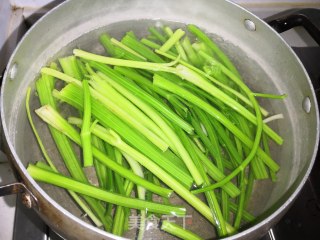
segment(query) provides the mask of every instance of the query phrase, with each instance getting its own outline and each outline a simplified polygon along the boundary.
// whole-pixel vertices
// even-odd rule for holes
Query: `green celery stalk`
[[[240,187],[241,193],[238,200],[238,208],[235,217],[234,223],[234,227],[237,229],[239,229],[241,222],[244,208],[245,198],[246,191],[245,176],[245,172],[243,171],[241,171],[239,178],[240,178],[239,183],[240,181]]]
[[[253,173],[252,170],[249,174],[247,185],[246,194],[245,192],[244,208],[246,208],[248,206],[251,194],[253,190],[254,182],[255,178]]]
[[[265,133],[264,135],[263,133],[262,142],[264,150],[267,154],[271,155],[271,154],[268,142],[268,138]],[[277,180],[277,177],[275,172],[271,170],[270,171],[271,180],[274,182],[278,181]]]
[[[157,177],[152,174],[152,176],[151,174],[152,180],[156,185],[161,186],[161,182],[160,181]],[[162,197],[162,202],[165,204],[169,204],[170,202],[168,197]]]
[[[256,97],[268,98],[273,99],[285,99],[287,96],[287,94],[277,95],[273,94],[259,93],[254,93],[252,94]]]
[[[268,173],[265,164],[257,157],[256,157],[251,161],[250,165],[254,174],[256,179],[267,179],[268,177]],[[244,132],[247,136],[253,139],[254,138],[254,134],[253,132],[248,125],[248,124],[243,117],[236,114],[234,114],[234,115],[237,120],[239,124],[239,126]],[[244,147],[244,152],[248,155],[250,151],[248,148]]]
[[[135,55],[142,60],[146,61],[147,59],[141,55],[125,45],[117,40],[113,38],[110,39],[111,43],[112,43],[117,46],[124,49],[124,50],[129,52]]]
[[[143,155],[142,155],[138,152],[136,152],[127,145],[122,144],[121,146],[120,144],[120,140],[115,141],[117,147],[132,156],[136,156],[135,159],[139,162],[156,176],[160,178],[165,183],[179,194],[187,201],[191,204],[197,209],[198,205],[194,206],[191,201],[191,200],[195,201],[193,199],[189,200],[190,198],[189,194],[186,193],[181,187],[178,183],[174,183],[173,178],[166,174],[162,169],[157,167],[156,165],[151,162],[153,161],[147,161]],[[107,136],[103,135],[104,130],[101,128],[98,130],[93,130],[95,134],[99,135],[104,140],[108,141],[108,140]],[[233,229],[228,228],[229,233]],[[217,203],[215,203],[215,210],[217,207]],[[112,135],[116,134],[113,132],[111,132]],[[225,235],[226,233],[227,229],[224,233]],[[144,161],[145,162],[140,162],[140,161]],[[212,192],[211,196],[214,193]]]
[[[67,56],[69,57],[60,58],[58,59],[64,73],[75,78],[79,80],[81,80],[83,79],[83,75],[79,67],[77,60],[75,56]]]
[[[200,138],[196,135],[194,136],[192,136],[192,140],[199,149],[201,152],[206,153],[207,151],[205,148],[204,144],[202,143]]]
[[[168,52],[173,45],[174,45],[178,53],[183,60],[187,61],[187,56],[184,50],[179,41],[180,39],[185,33],[183,30],[179,29],[178,29],[174,32],[172,31],[170,27],[166,26],[165,28],[164,26],[164,30],[169,37],[169,38],[159,49],[159,50],[164,52]]]
[[[100,188],[107,189],[107,170],[105,166],[106,165],[101,164],[97,159],[94,159],[94,165],[96,173]],[[92,140],[92,145],[96,147],[98,149],[103,152],[105,152],[105,149],[104,144],[102,140],[93,135],[91,136]],[[69,122],[69,119],[68,120]]]
[[[252,140],[249,138],[240,130],[228,119],[220,112],[212,106],[208,104],[204,101],[190,92],[167,80],[158,75],[154,75],[154,84],[169,91],[173,92],[183,98],[191,102],[199,107],[205,111],[212,116],[227,128],[247,146],[252,148],[253,144]],[[279,171],[279,165],[271,159],[269,155],[268,155],[260,148],[258,148],[257,153],[263,160],[268,167],[275,171]]]
[[[184,216],[186,212],[185,208],[178,206],[167,205],[155,203],[133,198],[127,197],[117,194],[111,193],[97,187],[77,181],[63,175],[42,169],[35,166],[36,165],[29,164],[27,170],[28,172],[35,180],[51,184],[77,192],[94,198],[114,204],[126,207],[131,208],[142,210],[148,209],[157,213],[168,214],[170,215],[173,214],[177,216]]]
[[[97,61],[97,62],[114,65],[130,67],[135,68],[140,68],[153,71],[163,71],[169,73],[173,73],[186,80],[198,86],[213,96],[218,98],[253,123],[257,125],[257,120],[255,116],[240,104],[222,91],[204,79],[201,75],[196,72],[185,66],[180,64],[174,68],[169,66],[175,63],[158,63],[142,62],[119,59],[106,57],[86,52],[78,49],[74,49],[73,52],[76,56],[89,60]],[[283,139],[269,127],[265,124],[263,124],[263,128],[266,133],[277,143],[281,145],[283,143]],[[247,94],[251,100],[252,104],[255,100],[250,90],[243,82],[237,78],[234,79],[238,79],[236,82]],[[226,69],[221,69],[224,71]],[[226,72],[225,74],[229,76]]]
[[[220,122],[213,118],[210,118],[210,120],[219,137],[220,137],[226,148],[230,154],[231,158],[235,160],[237,164],[241,164],[242,160],[242,157],[237,150],[236,146],[232,143],[232,141],[227,134],[225,129],[222,126]]]
[[[108,34],[104,33],[105,34],[101,34],[99,38],[101,44],[102,44],[106,51],[108,53],[112,56],[116,55],[115,54],[115,48],[111,42],[111,38]]]
[[[184,170],[185,169],[179,167],[160,151],[148,142],[140,135],[131,128],[129,127],[105,108],[98,102],[93,99],[92,104],[92,113],[99,121],[103,126],[114,129],[117,133],[121,135],[125,140],[144,154],[157,163],[181,183],[189,188],[192,184],[193,180],[189,173]],[[66,102],[72,106],[78,109],[82,109],[82,99],[83,97],[77,86],[68,84],[64,89],[63,88],[60,92],[56,91],[53,92],[54,96],[61,100]]]
[[[141,211],[141,222],[138,239],[143,239],[147,211],[157,214],[167,214],[170,208],[178,212],[173,214],[184,216],[186,209],[170,205],[168,199],[173,190],[215,226],[219,236],[226,236],[233,233],[240,228],[242,222],[251,222],[255,219],[246,209],[253,187],[254,180],[270,177],[274,182],[280,166],[271,158],[268,138],[281,146],[283,139],[266,123],[282,117],[277,115],[263,120],[261,116],[267,116],[268,112],[258,104],[257,98],[283,99],[287,96],[252,92],[244,83],[238,71],[226,54],[202,30],[191,24],[186,27],[200,41],[192,44],[187,36],[181,40],[185,33],[181,28],[173,32],[170,27],[163,27],[164,35],[153,26],[148,30],[153,34],[146,39],[139,40],[132,31],[126,33],[121,42],[105,34],[101,35],[100,42],[112,57],[101,56],[78,49],[73,50],[74,55],[58,59],[64,73],[56,70],[57,66],[41,69],[42,76],[36,84],[42,106],[34,112],[47,123],[52,136],[71,176],[67,177],[58,173],[46,152],[42,150],[50,166],[42,163],[30,164],[27,169],[35,180],[53,184],[59,187],[66,188],[84,210],[91,214],[94,222],[103,225],[105,229],[121,236],[128,228],[130,208],[135,208]],[[101,189],[90,184],[73,149],[72,141],[81,147],[83,152],[83,167],[95,165],[96,173]],[[70,118],[70,122],[80,128],[80,133],[57,112],[56,100],[60,100],[79,110],[81,118]],[[187,239],[202,239],[193,233],[167,222],[165,228],[174,235]],[[55,77],[67,83],[60,91],[54,89]],[[163,204],[152,202],[152,193],[157,194],[163,198]],[[130,198],[130,194],[135,183],[137,187],[136,195],[139,199]],[[196,196],[199,192],[205,194],[207,205]],[[233,213],[233,226],[229,225],[230,213]],[[79,193],[87,203],[82,202],[75,192]],[[172,189],[162,187],[158,178],[167,186]],[[189,191],[191,184],[199,188]],[[144,170],[151,175],[145,179]],[[42,149],[41,140],[37,138]]]
[[[137,184],[143,186],[148,189],[162,196],[167,196],[171,195],[172,191],[163,187],[159,187],[149,182],[144,179],[139,177],[118,163],[111,160],[95,147],[92,147],[92,150],[94,157],[114,171]],[[49,105],[46,105],[36,110],[37,115],[43,120],[51,126],[58,130],[58,131],[62,132],[74,142],[81,146],[81,142],[79,134],[60,114]]]
[[[118,192],[123,195],[125,194],[125,190],[123,186],[123,178],[119,175],[115,173],[114,175],[115,177],[115,181],[117,185]],[[118,164],[123,165],[123,161],[122,158],[123,158],[122,154],[118,149],[114,148],[113,148],[115,160]]]
[[[199,52],[201,50],[205,52],[209,55],[213,55],[214,54],[212,50],[203,42],[198,40],[199,41],[197,41],[193,43],[192,44],[192,48],[197,52]]]
[[[54,170],[54,168],[53,168],[49,165],[43,162],[39,162],[39,161],[35,163],[36,166],[45,170],[54,172],[59,173],[59,172]]]
[[[150,61],[156,63],[161,63],[165,64],[166,61],[162,59],[159,55],[155,53],[147,47],[142,43],[138,41],[138,40],[127,35],[122,39],[122,41],[123,43],[140,54],[145,57]],[[179,77],[169,72],[160,72],[158,73],[164,76],[164,77],[169,78],[176,81],[180,81]],[[157,68],[153,68],[155,69],[147,69],[150,71],[143,71],[148,73],[151,72],[158,71]],[[131,59],[127,58],[125,58],[129,60]]]
[[[161,225],[161,230],[165,231],[169,233],[182,239],[193,240],[202,240],[203,238],[190,231],[185,229],[174,223],[164,220]]]
[[[140,41],[140,42],[149,47],[154,49],[158,49],[162,46],[148,39],[144,38],[143,37]]]
[[[214,151],[215,155],[213,157],[215,158],[217,165],[218,169],[223,173],[225,169],[221,154],[221,148],[218,140],[217,137],[218,136],[209,119],[205,113],[201,110],[197,108],[194,108],[194,111],[199,118],[199,119],[206,131],[208,138],[212,144]],[[228,196],[226,192],[222,189],[221,194],[221,203],[222,209],[223,217],[227,222],[229,219],[229,211]]]
[[[120,137],[113,131],[109,129],[109,133],[101,128],[100,127],[99,131],[95,131],[94,134],[113,144],[117,144],[118,148],[132,156],[142,165],[147,168],[150,168],[156,176],[160,177],[163,181],[183,198],[193,206],[205,217],[214,224],[210,209],[202,201],[192,194],[181,184],[165,171],[142,154],[122,141]],[[40,117],[49,124],[55,127],[66,134],[69,137],[78,144],[81,144],[79,134],[56,112],[48,106],[36,110]],[[171,194],[160,194],[167,189],[160,188],[162,192],[152,189],[153,184],[147,181],[147,184],[142,184],[145,180],[135,175],[131,177],[133,173],[120,165],[107,158],[103,155],[101,155],[97,149],[93,148],[93,153],[95,157],[123,176],[144,187],[162,196],[167,196]],[[228,232],[232,232],[233,230],[232,226],[227,225]],[[98,125],[96,124],[92,130],[93,131]],[[49,116],[53,113],[53,117]],[[49,110],[49,113],[44,113]],[[157,188],[159,188],[156,184]]]
[[[131,49],[128,52],[128,48],[125,45],[118,41],[110,37],[108,34],[104,33],[105,34],[101,34],[100,39],[99,37],[100,42],[105,49],[108,54],[114,57],[128,59],[136,61],[140,61],[145,59],[145,58],[135,51]]]
[[[195,166],[187,151],[173,130],[159,115],[156,111],[147,104],[138,98],[132,93],[110,78],[98,72],[98,75],[109,83],[130,100],[133,102],[141,109],[158,125],[169,140],[171,144],[173,144],[174,148],[182,159],[193,177],[197,185],[200,185],[204,182],[199,172]]]
[[[111,170],[113,169],[111,169],[101,162],[99,163],[105,166],[106,166],[106,173],[107,177],[106,181],[106,189],[109,191],[115,192],[116,191],[114,175],[116,173]],[[105,151],[102,151],[109,159],[113,161],[115,160],[115,156],[113,147],[107,144],[104,144],[105,148]],[[75,124],[72,120],[72,122],[70,122],[70,118],[69,117],[68,122]],[[80,123],[79,125],[80,127],[82,123]],[[103,142],[105,143],[104,140]],[[98,158],[97,160],[99,161]]]
[[[170,50],[170,48],[174,46],[180,39],[181,38],[182,38],[185,33],[186,32],[179,28],[168,38],[168,40],[161,46],[160,51],[161,51],[165,52]]]
[[[78,68],[82,77],[82,78],[88,74],[87,70],[85,68],[84,64],[81,60],[76,58],[76,63],[77,61]]]
[[[115,211],[113,228],[112,229],[112,233],[116,235],[122,236],[124,231],[124,225],[125,219],[124,221],[125,216],[124,207],[118,205]],[[125,185],[124,183],[125,192],[126,190],[125,196],[129,197],[131,194],[132,190],[134,186],[133,182],[126,180]]]
[[[164,63],[165,62],[160,56],[156,54],[150,49],[136,39],[127,34],[122,38],[121,42],[125,45],[139,54],[148,60],[154,62],[160,63]],[[152,70],[151,68],[150,70]]]
[[[180,116],[182,115],[183,116],[187,114],[188,110],[177,98],[176,96],[162,89],[158,88],[151,83],[152,79],[151,77],[151,81],[147,78],[138,73],[135,69],[122,67],[115,66],[114,69],[115,70],[125,76],[134,81],[142,88],[150,90],[148,93],[155,92],[161,96],[165,98],[173,105],[175,110],[179,110],[184,114],[180,114]]]
[[[216,84],[216,85],[220,87],[224,90],[230,93],[238,98],[249,106],[253,108],[253,104],[252,103],[246,96],[242,95],[242,93],[237,91],[220,81],[219,81],[211,76],[209,75],[205,72],[182,60],[183,59],[178,59],[178,62],[183,65],[191,69],[202,76],[207,78],[212,82]],[[177,58],[178,57],[171,54],[162,52],[158,50],[155,50],[155,52],[168,58],[172,60],[176,60]],[[268,112],[262,107],[260,107],[261,111],[264,116],[268,116]],[[208,53],[206,52],[202,50],[202,52]]]
[[[126,32],[126,35],[128,35],[135,39],[138,39],[135,33],[131,30],[131,31]]]
[[[61,155],[67,168],[71,175],[71,176],[80,181],[84,182],[88,182],[88,181],[81,167],[78,159],[70,142],[66,136],[53,128],[49,127],[50,132]],[[52,108],[56,109],[56,102],[52,95],[52,90],[54,86],[55,79],[48,75],[42,73],[42,77],[36,81],[36,88],[39,98],[41,105],[49,104]],[[105,219],[103,213],[103,206],[96,200],[85,196],[84,198],[87,203],[103,224],[106,229],[110,226],[110,222]]]
[[[27,116],[33,132],[36,137],[37,141],[46,161],[50,165],[47,165],[41,162],[37,162],[37,165],[39,165],[43,167],[46,166],[52,171],[58,173],[59,173],[57,169],[53,163],[46,150],[41,139],[35,126],[31,115],[30,106],[30,102],[31,88],[28,88],[27,93],[26,100],[26,104]],[[91,210],[76,193],[72,191],[68,191],[70,195],[81,208],[89,217],[94,223],[97,227],[101,227],[102,225],[101,221],[95,215]]]
[[[208,174],[212,179],[216,181],[220,181],[225,178],[225,175],[216,167],[198,147],[193,143],[193,147],[195,150],[197,155],[204,165],[206,170]],[[240,194],[240,190],[231,182],[227,183],[221,188],[224,190],[233,198],[239,195]]]
[[[157,28],[153,27],[149,27],[148,29],[150,33],[154,35],[160,42],[165,43],[167,39],[167,38],[158,31]]]
[[[212,213],[212,215],[216,223],[217,228],[219,235],[219,236],[223,236],[227,235],[226,224],[224,217],[222,214],[221,210],[219,205],[214,191],[208,191],[206,192],[205,193],[206,199]],[[204,167],[200,162],[200,160],[196,153],[190,140],[181,129],[176,128],[176,130],[179,136],[189,153],[195,163],[196,167],[198,168],[201,175],[203,177],[205,186],[209,185],[210,181],[205,171]]]
[[[215,138],[209,138],[208,130],[206,124],[204,124],[202,120],[204,120],[201,111],[196,111],[196,107],[191,111],[195,113],[189,118],[191,118],[191,122],[194,128],[197,135],[205,146],[208,151],[212,156],[216,162],[217,165],[219,169],[223,172],[223,164],[221,158],[220,152],[220,148],[217,143],[217,139],[213,136]],[[206,132],[203,131],[203,127],[205,128]],[[200,119],[202,116],[201,120]]]
[[[114,221],[113,227],[111,232],[115,235],[122,236],[125,230],[124,229],[124,225],[125,219],[124,221],[125,215],[125,214],[122,206],[117,206],[115,210]]]
[[[141,87],[141,86],[145,86],[158,94],[164,97],[166,94],[170,94],[168,92],[156,87],[152,84],[152,75],[150,79],[146,77],[141,74],[135,69],[124,67],[115,66],[114,69],[116,71],[122,74],[122,75],[135,82]]]
[[[249,223],[254,221],[255,219],[255,217],[244,209],[243,208],[242,218],[244,221],[249,222]],[[231,201],[229,201],[229,203],[230,211],[234,214],[236,214],[238,210],[238,205],[235,203]],[[217,196],[218,200],[220,200],[219,196]]]
[[[93,161],[91,145],[91,134],[90,130],[91,120],[91,99],[88,81],[87,80],[83,80],[82,82],[82,86],[84,99],[84,104],[83,102],[84,107],[83,122],[80,134],[83,148],[83,163],[84,167],[88,167],[93,165]]]
[[[98,91],[91,88],[90,91],[92,97],[98,100],[105,106],[113,113],[126,122],[138,130],[149,140],[156,146],[163,151],[165,151],[168,147],[168,146],[161,138],[156,135],[133,117],[121,108],[119,108],[118,104],[112,101],[108,98],[107,98],[99,92]],[[81,82],[71,77],[53,69],[47,68],[42,68],[42,72],[60,79],[68,83],[72,83],[81,86]],[[86,106],[84,105],[84,107],[88,107]],[[98,79],[94,80],[97,81]]]
[[[263,129],[262,120],[262,115],[259,108],[257,104],[254,100],[253,104],[257,105],[255,107],[257,119],[257,126],[255,139],[252,145],[250,152],[247,156],[245,160],[235,169],[225,178],[223,180],[219,182],[199,190],[194,191],[200,193],[201,192],[211,190],[222,186],[231,180],[238,174],[243,171],[244,171],[245,167],[251,162],[257,152],[258,151],[261,138]]]
[[[153,174],[149,171],[147,170],[146,169],[144,174],[146,179],[151,182],[153,177]],[[151,191],[147,191],[146,194],[146,200],[151,201],[153,200],[153,193]],[[153,213],[151,213],[149,211],[148,216],[149,216]]]
[[[137,161],[126,154],[124,154],[125,157],[130,166],[134,173],[143,178],[144,178],[143,168],[142,167]],[[145,229],[145,224],[147,211],[150,211],[145,209],[140,211],[140,222],[139,231],[137,239],[140,240],[142,240],[144,235]],[[146,189],[140,186],[137,186],[138,198],[142,200],[145,200],[146,198]]]
[[[193,195],[183,186],[164,170],[138,151],[131,147],[127,144],[121,140],[120,136],[110,129],[108,130],[96,124],[92,130],[93,133],[105,141],[113,145],[125,153],[132,157],[138,162],[160,179],[167,185],[171,188],[184,199],[188,202],[209,220],[209,221],[213,222],[212,215],[210,215],[210,209],[199,199]],[[229,233],[234,230],[227,224],[227,230]]]
[[[107,190],[114,192],[120,193],[122,195],[126,195],[126,190],[123,184],[123,179],[120,175],[115,172],[111,171],[113,170],[109,168],[107,168],[107,179],[108,183],[107,186]],[[108,144],[101,139],[99,138],[100,140],[104,142],[106,149],[107,155],[109,159],[114,161],[123,166],[122,155],[119,151],[109,144]],[[127,212],[130,212],[130,209],[119,206],[116,206],[116,208],[121,208],[123,212],[124,213],[120,216],[123,218]],[[111,217],[112,215],[113,207],[112,203],[107,206],[107,212]],[[120,230],[124,228],[122,223],[119,227]],[[115,227],[114,222],[112,230]],[[77,125],[81,126],[81,122]]]
[[[179,168],[183,168],[184,170],[188,172],[187,168],[182,159],[177,156],[173,151],[167,151],[162,154],[167,158],[168,158],[176,164]]]
[[[113,113],[125,122],[127,123],[136,129],[143,135],[151,142],[163,152],[167,150],[168,148],[168,144],[151,130],[149,129],[135,118],[135,117],[129,114],[124,109],[120,108],[119,107],[116,103],[105,97],[99,92],[95,89],[98,89],[98,86],[95,86],[93,91],[92,89],[92,95],[105,106]]]
[[[203,68],[204,72],[216,79],[224,84],[234,88],[235,87],[233,82],[229,81],[228,77],[222,72],[221,68],[217,67],[219,66],[205,65]]]
[[[198,39],[205,43],[209,48],[213,50],[213,52],[217,55],[220,60],[228,69],[238,76],[240,76],[237,70],[233,64],[230,60],[220,48],[213,42],[211,38],[210,38],[201,30],[196,26],[192,24],[188,24],[187,27],[188,31],[195,35]]]
[[[169,145],[164,137],[163,131],[159,128],[157,124],[156,124],[137,107],[125,97],[110,85],[106,79],[106,75],[104,79],[98,75],[91,75],[91,84],[93,88],[106,98],[114,103],[119,108],[124,112],[126,112],[130,117],[134,119],[134,122],[138,121],[139,122],[138,126],[142,125],[144,130],[145,127],[148,128],[148,133],[150,130],[154,134],[149,133],[153,138],[152,142],[157,143],[162,151],[166,151]],[[155,133],[157,136],[153,137]]]
[[[128,59],[136,61],[143,60],[144,60],[144,57],[138,56],[131,51],[125,50],[128,48],[121,43],[116,40],[111,38],[108,34],[105,33],[100,36],[100,43],[102,44],[106,51],[108,53],[112,56],[114,57]]]
[[[200,67],[202,63],[201,64],[201,60],[192,47],[190,40],[188,36],[186,36],[182,41],[182,46],[184,49],[188,57],[188,58],[192,64],[193,65],[196,67]]]
[[[176,66],[177,73],[181,78],[186,80],[194,84],[208,93],[214,97],[215,97],[222,101],[231,108],[237,112],[251,122],[257,126],[257,120],[255,116],[243,106],[235,100],[230,97],[222,91],[216,87],[200,75],[191,69],[181,64]],[[263,124],[263,128],[266,133],[277,143],[281,145],[283,143],[283,139],[269,127],[265,124]],[[249,98],[254,99],[254,97],[251,91],[242,81],[239,80],[236,82],[240,84],[241,89],[245,91]]]
[[[139,97],[143,99],[154,108],[162,114],[171,121],[178,125],[183,129],[189,133],[193,133],[193,128],[184,120],[176,114],[164,104],[148,94],[140,88],[128,81],[115,71],[109,67],[105,65],[95,62],[89,62],[90,66],[91,66],[101,72],[108,76],[127,88],[132,92],[133,92]]]
[[[126,45],[146,58],[150,61],[156,63],[161,63],[165,64],[166,61],[162,59],[159,55],[155,53],[135,38],[133,38],[127,34],[121,41]],[[171,79],[172,77],[172,80],[180,81],[179,77],[175,75],[168,72],[159,72],[159,74],[163,75],[163,76]],[[143,71],[147,73],[152,72],[153,72],[157,69],[155,68],[153,69],[149,69],[149,71]],[[124,57],[122,58],[126,59],[131,60],[131,59]],[[143,62],[141,63],[145,63],[147,62]],[[175,62],[174,60],[173,64]]]

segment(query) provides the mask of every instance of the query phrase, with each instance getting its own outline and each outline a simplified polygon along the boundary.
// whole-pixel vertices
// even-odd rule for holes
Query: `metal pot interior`
[[[281,165],[277,182],[273,183],[269,180],[259,181],[255,184],[249,211],[257,216],[261,215],[260,224],[281,212],[291,201],[304,180],[312,164],[317,144],[318,129],[317,108],[313,92],[309,80],[299,62],[283,41],[270,29],[266,25],[249,13],[230,3],[223,1],[199,1],[195,2],[191,1],[153,1],[146,4],[142,1],[111,1],[107,4],[102,1],[69,1],[41,21],[25,38],[16,51],[8,66],[8,70],[16,63],[18,67],[17,75],[12,79],[6,74],[2,95],[2,121],[5,133],[16,162],[23,164],[16,167],[25,175],[25,168],[29,162],[34,162],[43,159],[27,120],[24,101],[27,86],[34,86],[34,81],[39,75],[40,68],[56,58],[70,54],[73,48],[80,48],[104,55],[104,51],[98,40],[99,34],[106,32],[119,39],[125,32],[132,30],[139,36],[146,36],[148,26],[169,24],[172,28],[179,27],[184,27],[186,23],[194,23],[207,31],[218,44],[231,58],[239,70],[244,80],[253,91],[278,94],[288,93],[288,98],[283,101],[275,100],[259,99],[263,106],[272,114],[283,113],[284,119],[275,121],[270,124],[285,140],[282,147],[272,144],[271,149],[273,158]],[[38,184],[50,197],[69,212],[82,220],[86,221],[78,208],[70,199],[65,191],[45,184]],[[192,224],[186,227],[196,232],[201,232],[202,237],[209,238],[214,237],[214,232],[211,226],[193,210],[189,206],[187,215],[192,215]],[[37,127],[46,146],[53,146],[47,127],[33,114]],[[66,172],[55,148],[49,147],[49,154],[61,171]],[[146,234],[160,239],[171,238],[152,228]],[[246,29],[244,23],[244,19],[251,19],[256,25],[256,31],[250,31]],[[311,107],[310,112],[306,112],[303,106],[306,96],[310,99]],[[31,103],[33,110],[39,106],[38,98],[34,96]],[[129,231],[126,237],[132,238],[136,233],[136,229]],[[77,21],[65,13],[71,10],[73,14],[77,16]],[[88,173],[92,182],[97,182],[93,174],[89,169]],[[197,6],[190,8],[181,7],[180,5],[189,6],[189,2]],[[256,226],[247,230],[247,233],[259,227]],[[182,201],[177,198],[173,201]],[[70,111],[62,106],[65,111]]]

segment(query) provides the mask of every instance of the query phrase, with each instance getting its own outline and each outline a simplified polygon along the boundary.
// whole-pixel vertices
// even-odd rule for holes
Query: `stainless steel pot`
[[[169,24],[173,26],[182,26],[187,23],[193,23],[206,30],[219,45],[231,58],[250,87],[256,91],[288,94],[288,98],[283,102],[265,101],[264,105],[276,113],[283,112],[285,119],[274,123],[272,127],[278,130],[285,140],[283,147],[273,147],[273,156],[280,163],[281,167],[276,185],[266,181],[256,184],[253,200],[250,204],[251,211],[260,216],[259,220],[251,227],[229,238],[232,239],[255,239],[262,235],[281,218],[301,189],[313,165],[318,144],[319,132],[319,123],[318,108],[310,81],[302,65],[290,48],[277,33],[262,21],[244,9],[228,1],[192,0],[161,1],[125,0],[92,1],[78,0],[70,0],[55,8],[33,26],[17,47],[8,64],[1,91],[1,119],[8,152],[15,170],[28,190],[24,196],[29,202],[48,225],[64,237],[70,239],[94,239],[117,238],[112,235],[92,226],[80,218],[80,212],[63,191],[36,183],[26,172],[26,165],[37,160],[41,157],[28,123],[24,104],[26,88],[33,85],[41,67],[57,57],[67,54],[74,46],[99,53],[102,49],[97,42],[100,33],[106,31],[119,38],[125,31],[132,29],[142,35],[146,33],[147,26],[158,24]],[[23,191],[15,187],[16,192]]]

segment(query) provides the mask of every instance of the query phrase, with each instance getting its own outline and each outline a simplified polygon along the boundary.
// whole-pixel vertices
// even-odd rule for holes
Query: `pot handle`
[[[13,194],[21,194],[21,200],[24,205],[28,208],[38,208],[37,199],[32,193],[31,191],[27,189],[27,188],[23,183],[17,182],[18,183],[13,183],[0,186],[0,197]]]
[[[266,18],[265,21],[279,33],[281,33],[295,27],[300,26],[304,27],[306,30],[317,43],[320,46],[320,10],[318,9],[307,8],[305,9],[295,9],[287,10]]]

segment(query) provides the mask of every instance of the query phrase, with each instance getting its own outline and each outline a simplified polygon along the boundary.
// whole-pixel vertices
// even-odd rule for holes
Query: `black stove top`
[[[320,154],[318,154],[316,161],[310,176],[294,203],[287,213],[276,226],[275,225],[272,229],[262,240],[287,239],[306,239],[310,240],[315,239],[319,239],[320,233]],[[28,239],[38,240],[45,239],[59,240],[62,239],[52,231],[42,222],[34,211],[25,208],[20,201],[17,201],[15,227],[13,239],[17,240]],[[304,65],[313,83],[319,104],[320,96],[320,46],[316,47],[307,47],[293,48],[296,53]]]

